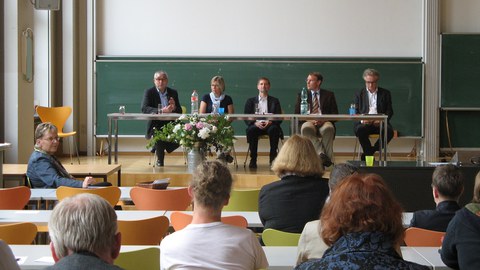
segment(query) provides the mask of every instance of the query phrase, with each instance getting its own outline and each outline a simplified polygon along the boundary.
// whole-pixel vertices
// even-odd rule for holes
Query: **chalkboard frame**
[[[225,76],[227,94],[233,97],[236,112],[242,113],[247,98],[257,95],[256,85],[258,77],[265,76],[270,78],[272,86],[270,94],[279,98],[285,113],[293,113],[297,92],[303,87],[308,73],[312,71],[320,71],[325,78],[321,87],[335,92],[340,113],[348,113],[349,104],[353,101],[354,93],[363,88],[362,71],[369,67],[379,70],[381,75],[379,86],[389,89],[392,93],[394,113],[392,124],[399,132],[399,136],[422,137],[423,85],[423,73],[424,65],[420,58],[268,58],[244,57],[240,58],[172,57],[121,57],[99,56],[96,62],[96,80],[95,99],[96,109],[95,132],[96,136],[105,136],[108,131],[107,113],[118,112],[119,105],[125,105],[127,112],[139,112],[144,90],[153,85],[153,73],[161,68],[169,73],[169,87],[179,90],[180,102],[189,109],[189,97],[193,89],[197,89],[201,96],[209,92],[210,78],[216,75]],[[119,126],[119,134],[125,136],[138,136],[144,134],[146,125],[143,121],[120,121]],[[337,136],[353,136],[353,123],[340,121],[337,125]],[[237,135],[241,136],[245,134],[245,123],[235,121],[234,126]],[[290,135],[289,123],[283,123],[284,135]]]

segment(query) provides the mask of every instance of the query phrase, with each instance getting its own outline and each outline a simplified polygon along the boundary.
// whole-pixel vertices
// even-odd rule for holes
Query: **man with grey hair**
[[[308,260],[321,258],[323,254],[328,247],[319,235],[320,221],[318,220],[307,222],[301,234],[298,245],[297,252],[297,265]],[[349,176],[358,172],[358,167],[347,163],[343,163],[334,165],[328,181],[329,186],[331,194],[337,185],[344,179]],[[328,204],[328,197],[326,202]]]
[[[177,91],[167,86],[168,84],[168,74],[162,70],[154,72],[154,79],[153,77],[154,86],[145,90],[141,108],[142,112],[146,114],[177,113],[182,113],[182,109],[179,100]],[[175,143],[166,142],[162,141],[158,141],[155,145],[155,149],[151,149],[157,154],[157,160],[156,165],[160,167],[164,167],[164,159],[165,151],[170,153],[180,146]],[[155,130],[158,130],[171,121],[157,120],[149,120],[147,124],[147,130],[146,139],[150,139],[154,134]]]
[[[412,227],[416,227],[431,230],[445,232],[451,219],[455,216],[456,211],[460,210],[461,208],[458,201],[463,192],[464,188],[463,178],[460,169],[454,165],[450,164],[435,167],[432,177],[432,192],[433,198],[436,204],[436,209],[432,210],[423,210],[414,212],[410,225]]]
[[[95,183],[94,179],[90,176],[85,177],[83,181],[79,181],[69,174],[58,159],[54,155],[56,152],[60,143],[58,135],[58,131],[56,126],[49,122],[45,122],[38,125],[35,131],[35,144],[33,153],[31,155],[29,160],[26,174],[30,181],[32,188],[56,188],[60,186],[81,187],[85,188],[89,185]]]
[[[121,245],[121,234],[117,230],[117,217],[115,212],[108,202],[97,195],[84,193],[71,197],[66,198],[59,203],[53,210],[48,226],[51,240],[50,246],[53,257],[56,263],[47,269],[54,270],[58,269],[69,270],[86,269],[93,270],[108,269],[115,270],[122,269],[113,265],[114,260],[118,257]]]
[[[384,114],[388,116],[387,133],[387,142],[383,142],[384,145],[389,142],[393,137],[393,128],[390,121],[393,115],[393,109],[390,91],[384,88],[378,87],[378,82],[380,75],[378,71],[368,67],[363,74],[363,78],[365,82],[365,87],[355,94],[355,102],[356,114]],[[354,123],[354,132],[358,139],[363,149],[362,160],[365,160],[365,156],[372,156],[380,147],[379,141],[378,139],[372,147],[369,137],[372,134],[379,134],[383,137],[383,130],[380,130],[380,121],[374,121],[362,120]]]

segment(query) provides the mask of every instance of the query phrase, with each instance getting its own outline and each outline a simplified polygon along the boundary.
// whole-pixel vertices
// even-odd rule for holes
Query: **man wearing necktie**
[[[280,125],[282,121],[258,120],[254,121],[246,120],[247,127],[246,132],[248,144],[249,142],[250,158],[249,168],[253,169],[257,168],[257,162],[258,140],[259,136],[268,134],[270,142],[270,150],[269,159],[271,165],[277,154],[279,139],[284,135]],[[268,113],[275,114],[281,114],[282,112],[281,106],[278,99],[268,94],[270,87],[270,83],[269,79],[265,77],[260,77],[257,83],[257,88],[259,92],[259,95],[248,99],[245,104],[244,113],[249,114],[259,113],[262,114]]]
[[[178,97],[177,91],[167,86],[168,84],[168,76],[166,72],[162,70],[155,72],[153,81],[155,86],[145,90],[141,108],[143,113],[149,114],[166,113],[182,113],[182,109]],[[164,166],[164,159],[165,151],[170,153],[180,146],[175,143],[160,141],[158,141],[155,146],[155,150],[157,157],[157,166],[162,167]],[[153,120],[154,121],[149,120],[147,124],[147,130],[146,139],[150,139],[154,135],[154,131],[162,128],[166,124],[173,121]]]
[[[387,135],[387,144],[393,137],[393,128],[390,121],[393,115],[393,110],[390,91],[384,88],[378,87],[378,82],[380,75],[378,71],[374,69],[369,68],[364,71],[363,76],[365,83],[365,87],[355,94],[355,100],[356,114],[385,114],[388,116]],[[354,123],[354,131],[363,149],[362,160],[365,160],[365,156],[372,156],[379,148],[379,140],[372,146],[369,138],[370,134],[380,134],[380,137],[383,137],[383,130],[380,130],[380,121],[371,121],[363,120]]]
[[[332,166],[333,157],[333,141],[335,137],[335,126],[333,121],[311,120],[309,121],[301,122],[301,134],[307,137],[311,140],[325,167]],[[311,72],[308,76],[306,82],[307,83],[308,95],[307,101],[310,108],[310,114],[338,114],[338,109],[334,93],[330,91],[320,88],[323,81],[323,76],[318,72]],[[297,94],[297,100],[295,108],[295,113],[299,115],[300,111],[301,93]]]

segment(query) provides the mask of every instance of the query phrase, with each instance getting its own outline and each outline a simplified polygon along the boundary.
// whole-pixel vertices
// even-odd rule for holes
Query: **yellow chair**
[[[442,239],[446,232],[441,232],[414,227],[406,228],[404,239],[405,244],[408,246],[415,246],[434,247],[438,247],[442,245]]]
[[[259,197],[260,189],[250,189],[246,190],[232,190],[230,197],[229,202],[223,209],[223,211],[258,211],[258,201]]]
[[[121,252],[117,258],[114,262],[114,264],[126,270],[135,270],[139,269],[146,270],[160,270],[160,252],[159,248],[147,248],[145,249],[125,252]]]
[[[24,208],[28,203],[30,199],[31,193],[30,188],[23,186],[16,187],[0,189],[0,210],[20,210]]]
[[[300,233],[295,233],[285,232],[273,229],[268,228],[263,231],[262,235],[262,239],[266,247],[267,246],[298,246],[298,244],[300,237]]]
[[[37,106],[36,111],[42,122],[50,122],[56,126],[58,130],[58,137],[63,138],[67,137],[71,137],[69,150],[70,154],[71,164],[73,164],[72,151],[72,140],[74,145],[78,160],[78,164],[80,164],[80,160],[76,141],[73,137],[76,133],[76,131],[68,132],[63,131],[64,126],[67,120],[70,116],[72,112],[72,108],[70,106],[56,107],[47,107]]]
[[[193,216],[190,214],[182,212],[174,211],[176,212],[172,212],[170,218],[172,226],[176,232],[184,228],[192,222]],[[221,217],[221,222],[226,224],[240,227],[247,228],[248,224],[248,222],[245,217],[238,215],[232,215],[234,216],[229,216]],[[123,243],[123,239],[122,237],[122,241]]]
[[[117,220],[118,227],[118,231],[121,232],[122,237],[121,241],[123,245],[159,245],[159,244],[166,234],[169,228],[169,221],[167,217],[163,216],[159,216],[140,220]]]
[[[117,204],[121,196],[121,192],[119,188],[111,186],[112,187],[89,188],[86,189],[82,188],[76,188],[64,186],[57,187],[56,193],[57,199],[60,201],[67,197],[70,197],[78,194],[85,193],[95,194],[103,198],[109,202],[113,208]]]
[[[24,222],[22,223],[14,223],[10,224],[0,225],[0,239],[3,239],[7,244],[12,245],[30,245],[34,240],[37,234],[37,227],[34,223]]]
[[[137,210],[160,210],[179,211],[183,211],[187,209],[191,204],[191,198],[188,192],[187,188],[170,189],[162,190],[151,189],[139,187],[133,187],[130,192],[131,199],[134,203]]]

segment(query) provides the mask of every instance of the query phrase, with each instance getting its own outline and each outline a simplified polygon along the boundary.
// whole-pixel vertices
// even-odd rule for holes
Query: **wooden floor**
[[[187,172],[187,167],[183,156],[179,154],[167,154],[165,157],[165,167],[153,167],[154,160],[153,156],[143,153],[128,153],[126,154],[119,154],[118,160],[118,164],[121,164],[122,178],[122,186],[134,186],[137,182],[151,181],[168,177],[171,178],[171,186],[187,186],[192,175]],[[228,164],[234,177],[234,188],[258,188],[273,181],[278,180],[278,177],[270,169],[268,155],[259,155],[257,163],[258,168],[254,170],[248,168],[248,161],[244,169],[245,153],[237,154],[238,168],[232,164]],[[98,156],[88,157],[82,156],[80,159],[81,164],[108,164],[108,156]],[[336,154],[334,162],[338,163],[344,162],[348,160],[352,160],[352,155],[340,155]],[[62,164],[70,164],[70,157],[61,157]],[[405,157],[392,157],[393,160],[412,160],[415,158]],[[109,181],[116,186],[116,175],[109,177]],[[325,177],[329,175],[331,167],[326,170]],[[73,163],[76,164],[76,158]],[[213,159],[213,156],[208,159]]]

